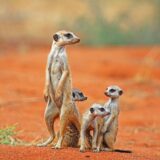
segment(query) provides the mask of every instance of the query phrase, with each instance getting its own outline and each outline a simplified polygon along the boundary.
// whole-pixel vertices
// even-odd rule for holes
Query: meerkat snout
[[[117,98],[123,94],[123,91],[120,87],[113,85],[111,86],[110,86],[105,90],[104,94],[109,97],[113,98]]]

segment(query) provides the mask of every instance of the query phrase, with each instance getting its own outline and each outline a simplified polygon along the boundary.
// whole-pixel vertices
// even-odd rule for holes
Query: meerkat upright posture
[[[98,153],[101,149],[105,151],[114,151],[114,143],[115,143],[118,130],[118,117],[120,109],[119,106],[119,98],[123,93],[122,89],[120,87],[111,85],[107,88],[104,93],[105,93],[105,95],[109,97],[109,98],[108,102],[104,104],[104,108],[109,110],[110,111],[110,115],[109,116],[105,116],[104,119],[103,126],[98,137],[97,151]],[[101,148],[101,145],[104,145],[104,148]]]
[[[89,134],[90,130],[93,130],[92,147],[92,148],[94,151],[97,147],[97,140],[99,133],[99,132],[102,128],[104,119],[100,117],[103,117],[110,114],[109,110],[106,107],[106,109],[102,106],[98,104],[94,104],[83,114],[81,126],[80,143],[80,152],[84,152],[86,148],[86,141],[87,143],[86,138],[87,134]]]
[[[67,55],[65,47],[67,45],[78,43],[80,40],[76,35],[71,32],[63,31],[58,31],[53,37],[53,41],[51,50],[49,54],[48,59],[46,70],[46,80],[44,92],[44,97],[47,101],[47,106],[45,112],[45,119],[48,130],[50,132],[50,136],[48,140],[39,146],[45,146],[50,143],[52,142],[55,137],[54,124],[55,119],[59,116],[60,116],[60,129],[58,141],[56,145],[55,146],[57,149],[62,147],[62,144],[67,126],[70,124],[72,124],[76,127],[79,132],[80,130],[80,118],[79,113],[72,99],[72,83],[71,74],[68,61],[67,59]]]

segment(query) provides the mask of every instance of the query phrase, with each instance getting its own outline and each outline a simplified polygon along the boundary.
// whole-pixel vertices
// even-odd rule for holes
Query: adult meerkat
[[[77,147],[77,146],[79,139],[79,132],[75,126],[75,125],[71,123],[71,124],[68,125],[66,130],[64,138],[64,142],[63,144],[64,146]],[[72,89],[72,98],[73,102],[83,101],[87,100],[87,98],[83,93],[82,91],[76,88]],[[45,141],[44,143],[40,144],[37,145],[39,146],[45,146],[47,145]],[[56,136],[56,141],[59,137],[59,131]],[[75,108],[76,110],[76,105],[74,102]],[[87,138],[89,138],[88,136]]]
[[[65,31],[60,31],[53,35],[53,41],[52,45],[51,50],[48,56],[48,60],[46,68],[46,79],[44,93],[44,97],[46,101],[47,99],[47,104],[45,112],[45,119],[48,130],[50,134],[50,136],[47,141],[40,145],[38,146],[45,146],[50,143],[52,142],[55,137],[54,124],[55,119],[59,116],[60,118],[60,129],[58,141],[56,145],[55,146],[57,149],[62,147],[62,144],[67,126],[70,124],[75,127],[79,132],[80,130],[80,118],[79,113],[72,99],[72,83],[71,74],[67,57],[65,46],[68,45],[74,44],[79,42],[80,40],[74,33]]]
[[[102,128],[103,121],[104,121],[102,117],[103,117],[110,114],[109,110],[98,104],[94,104],[83,114],[81,126],[80,141],[80,152],[84,152],[86,148],[86,135],[89,134],[90,130],[93,130],[92,147],[92,148],[94,151],[97,147],[97,140],[99,133],[99,132]]]

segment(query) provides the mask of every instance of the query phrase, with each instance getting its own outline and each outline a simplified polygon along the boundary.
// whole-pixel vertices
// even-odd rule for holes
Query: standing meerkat
[[[102,128],[103,121],[104,121],[102,117],[103,117],[110,114],[109,110],[98,104],[94,104],[83,114],[82,119],[81,125],[80,140],[80,152],[84,152],[86,148],[86,136],[89,134],[90,130],[93,130],[92,146],[92,150],[95,150],[97,147],[97,140],[99,133],[99,132]]]
[[[66,51],[65,46],[68,45],[74,44],[79,42],[80,40],[74,33],[65,31],[60,31],[53,35],[53,41],[50,53],[49,52],[48,59],[46,69],[46,79],[44,93],[44,97],[47,102],[47,104],[45,112],[45,120],[50,136],[47,141],[42,144],[38,145],[41,146],[45,146],[50,143],[52,142],[55,137],[54,124],[55,119],[59,116],[60,118],[60,128],[58,141],[56,145],[55,146],[57,149],[62,147],[62,143],[64,138],[66,129],[69,124],[70,124],[75,127],[79,132],[80,130],[80,118],[79,113],[72,99],[72,83],[71,74]]]

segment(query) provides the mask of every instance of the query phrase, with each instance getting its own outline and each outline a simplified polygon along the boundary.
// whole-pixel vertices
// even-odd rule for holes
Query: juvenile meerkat
[[[102,148],[103,151],[121,151],[119,150],[114,150],[114,145],[115,143],[118,130],[118,116],[120,111],[119,104],[119,98],[123,93],[122,89],[120,87],[113,85],[111,86],[110,86],[105,90],[104,94],[109,97],[109,100],[104,104],[104,108],[109,110],[110,111],[110,115],[103,118],[104,119],[103,126],[101,129],[100,134],[98,135],[98,139],[97,150],[95,151],[99,152]],[[103,144],[103,149],[102,147]]]
[[[63,144],[64,146],[77,147],[77,145],[79,140],[80,134],[79,136],[80,131],[78,130],[77,130],[76,126],[72,123],[70,123],[67,127],[64,138],[64,142]],[[82,91],[76,88],[75,88],[73,89],[72,90],[72,99],[74,103],[75,107],[75,109],[77,108],[76,105],[76,103],[74,102],[83,101],[87,100],[87,98],[83,93]],[[87,141],[88,139],[87,143],[89,140],[89,137],[87,137]],[[78,110],[77,109],[78,114],[79,114]],[[59,138],[59,134],[58,132],[58,136]]]
[[[41,146],[45,146],[48,144],[52,142],[55,137],[54,124],[55,119],[59,116],[60,118],[60,129],[58,141],[56,145],[55,146],[57,149],[62,147],[62,144],[67,126],[71,123],[79,132],[80,130],[80,118],[78,110],[75,105],[75,104],[72,99],[72,83],[71,74],[67,57],[65,46],[68,45],[74,44],[79,42],[80,40],[74,33],[65,31],[60,31],[53,35],[53,41],[50,53],[49,52],[48,59],[46,69],[46,79],[44,93],[44,97],[47,102],[47,104],[45,112],[45,120],[50,136],[47,141],[42,144],[38,145]]]
[[[116,140],[118,129],[118,116],[120,111],[119,104],[119,98],[123,93],[122,89],[120,87],[113,85],[111,86],[110,86],[105,90],[104,94],[109,97],[109,98],[108,102],[104,104],[104,108],[106,108],[111,111],[109,112],[112,113],[108,116],[104,117],[104,124],[101,130],[101,133],[99,138],[97,150],[98,149],[99,151],[103,140],[103,144],[107,147],[102,149],[108,151],[113,151],[114,149],[114,144]]]
[[[94,104],[83,114],[82,119],[81,127],[80,138],[80,152],[84,152],[86,148],[86,135],[89,134],[90,130],[93,130],[92,147],[92,148],[94,151],[97,147],[97,140],[100,129],[101,130],[104,119],[100,117],[103,117],[110,114],[109,110],[98,104]]]
[[[99,129],[97,139],[97,148],[93,151],[98,152],[101,150],[106,151],[111,151],[128,153],[132,153],[132,151],[128,150],[114,149],[114,144],[116,140],[118,129],[118,116],[120,111],[119,104],[119,97],[123,94],[123,90],[120,87],[113,85],[107,88],[104,93],[105,93],[105,95],[109,97],[109,100],[105,103],[103,107],[109,111],[110,115],[107,115],[102,118],[104,120],[98,121],[101,127],[97,129]],[[99,114],[98,112],[97,114]],[[100,115],[101,117],[101,114]]]

